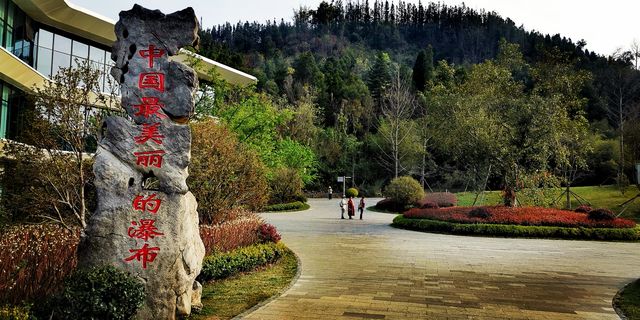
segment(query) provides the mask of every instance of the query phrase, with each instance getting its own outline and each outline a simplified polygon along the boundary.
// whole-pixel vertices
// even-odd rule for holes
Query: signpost
[[[340,176],[337,178],[337,182],[342,182],[343,186],[343,194],[342,192],[343,198],[346,194],[346,179],[350,179],[353,177],[345,176]]]

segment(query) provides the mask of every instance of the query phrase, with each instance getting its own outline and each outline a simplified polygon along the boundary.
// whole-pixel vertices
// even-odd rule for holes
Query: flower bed
[[[635,227],[635,222],[625,219],[618,218],[613,220],[591,220],[586,214],[570,211],[551,208],[531,207],[522,207],[514,208],[498,206],[494,207],[485,207],[491,215],[485,218],[468,215],[474,207],[457,207],[438,209],[411,209],[404,213],[404,217],[410,219],[426,219],[458,223],[471,224],[495,224],[529,226],[545,226],[566,227],[573,228],[577,227],[592,228],[631,228]]]

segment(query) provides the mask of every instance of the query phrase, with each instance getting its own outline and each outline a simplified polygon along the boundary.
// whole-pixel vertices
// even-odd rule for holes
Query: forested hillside
[[[353,183],[371,194],[377,193],[387,180],[398,175],[411,175],[421,180],[424,186],[442,189],[515,188],[548,184],[592,184],[624,182],[633,176],[633,162],[640,157],[639,109],[640,83],[637,63],[640,53],[632,50],[606,55],[587,51],[585,42],[531,31],[494,12],[477,11],[464,6],[382,1],[323,2],[316,8],[299,8],[291,20],[215,25],[201,32],[201,54],[254,75],[259,79],[253,98],[262,102],[256,117],[267,117],[278,141],[288,141],[303,154],[304,164],[296,165],[296,152],[290,153],[292,165],[298,168],[307,189],[324,189],[340,175],[354,176]],[[217,102],[216,108],[206,110],[230,123],[239,123],[236,114],[223,105],[246,106],[246,101],[237,97]],[[242,121],[234,129],[248,145],[260,144]],[[263,160],[272,161],[274,156],[262,153]]]

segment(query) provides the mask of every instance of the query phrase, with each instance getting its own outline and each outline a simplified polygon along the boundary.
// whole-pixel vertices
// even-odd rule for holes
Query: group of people
[[[344,215],[345,211],[347,211],[348,217],[348,219],[353,219],[353,216],[355,216],[355,208],[354,201],[353,197],[349,197],[348,200],[343,196],[340,202],[339,201],[339,205],[341,209],[341,219],[345,219]],[[359,201],[358,210],[360,214],[360,220],[364,219],[363,218],[363,213],[365,206],[365,198],[366,197],[362,196]]]

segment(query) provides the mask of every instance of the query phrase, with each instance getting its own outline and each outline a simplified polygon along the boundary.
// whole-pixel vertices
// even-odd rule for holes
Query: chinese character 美
[[[142,263],[143,270],[147,268],[147,262],[153,262],[158,254],[156,251],[160,251],[160,247],[153,247],[149,248],[146,242],[143,247],[139,249],[129,249],[129,252],[135,254],[123,260],[127,262],[134,260],[134,259]]]
[[[139,88],[141,89],[148,88],[155,89],[161,92],[164,92],[165,82],[165,76],[163,73],[155,72],[151,72],[149,73],[141,73],[139,76]]]
[[[160,207],[161,203],[161,199],[156,199],[156,194],[152,194],[145,198],[141,195],[136,196],[133,202],[133,209],[144,212],[147,211],[153,214],[156,214]]]
[[[155,123],[151,124],[142,124],[142,130],[140,135],[133,138],[137,144],[142,144],[150,140],[154,142],[159,145],[161,145],[165,136],[159,133],[159,127],[160,123]]]
[[[153,68],[153,59],[156,58],[162,57],[164,55],[165,51],[162,49],[157,48],[153,45],[149,45],[147,50],[140,50],[139,53],[143,58],[148,58],[149,60],[149,68]]]
[[[134,238],[142,239],[146,242],[149,238],[153,239],[156,236],[160,236],[165,234],[158,232],[157,228],[154,224],[156,220],[146,219],[141,219],[139,222],[135,221],[131,221],[132,226],[128,228],[128,233],[129,237]]]
[[[161,169],[162,165],[163,155],[165,154],[165,150],[154,150],[156,151],[136,152],[133,154],[137,157],[136,164],[145,167],[154,166]]]
[[[159,118],[167,118],[167,116],[159,112],[164,105],[159,102],[159,98],[155,97],[142,97],[142,104],[133,106],[139,109],[133,116],[142,116],[148,119],[151,115],[155,115]]]

